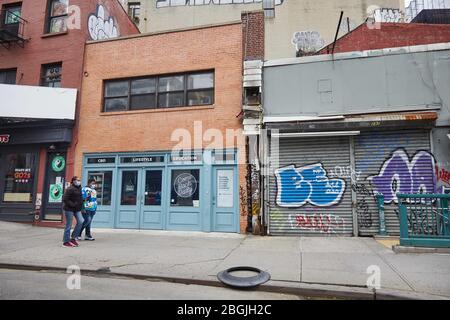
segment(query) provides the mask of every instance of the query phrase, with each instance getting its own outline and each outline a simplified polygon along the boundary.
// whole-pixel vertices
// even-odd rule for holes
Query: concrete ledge
[[[416,254],[433,253],[446,254],[450,254],[450,248],[437,248],[417,247],[409,247],[397,245],[392,248],[395,253],[412,253]]]

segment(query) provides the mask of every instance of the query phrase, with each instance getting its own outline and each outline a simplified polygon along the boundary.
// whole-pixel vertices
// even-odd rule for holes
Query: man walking
[[[63,243],[63,247],[69,248],[70,247],[78,247],[79,245],[75,239],[80,232],[83,222],[83,218],[81,214],[82,205],[81,182],[78,177],[74,176],[71,181],[71,186],[64,191],[63,200],[63,208],[65,215],[66,221],[66,225],[64,230]],[[77,223],[73,231],[72,236],[69,235],[71,230],[73,219],[75,217]]]

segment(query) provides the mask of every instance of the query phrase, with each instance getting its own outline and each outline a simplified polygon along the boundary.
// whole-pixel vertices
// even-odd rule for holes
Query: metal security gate
[[[388,235],[400,235],[397,192],[411,194],[420,193],[434,193],[436,189],[434,167],[434,159],[430,149],[430,132],[425,130],[404,130],[400,131],[373,132],[364,133],[354,138],[355,154],[355,170],[352,181],[352,187],[357,199],[356,208],[358,219],[359,235],[374,235],[379,233],[379,215],[375,197],[376,193],[382,193],[384,197],[386,227]]]
[[[351,166],[350,137],[304,137],[286,138],[282,137],[279,141],[279,163],[275,169],[275,174],[271,174],[269,180],[269,234],[274,235],[342,235],[351,236],[353,232],[353,224],[351,186],[347,179],[336,176]],[[276,155],[270,154],[272,162]]]

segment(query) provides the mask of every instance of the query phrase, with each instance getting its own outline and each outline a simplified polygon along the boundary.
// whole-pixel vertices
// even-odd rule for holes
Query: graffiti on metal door
[[[322,163],[318,163],[302,167],[297,168],[293,165],[278,169],[275,173],[278,187],[276,200],[278,206],[296,208],[301,207],[309,203],[314,206],[321,207],[329,207],[338,204],[341,200],[345,190],[346,184],[344,179],[329,179]]]
[[[384,200],[386,204],[394,203],[398,203],[397,193],[410,194],[419,194],[434,193],[438,191],[436,190],[435,161],[433,155],[426,151],[418,151],[411,159],[404,149],[397,149],[383,164],[377,176],[371,176],[367,178],[371,183],[375,192],[384,195]]]

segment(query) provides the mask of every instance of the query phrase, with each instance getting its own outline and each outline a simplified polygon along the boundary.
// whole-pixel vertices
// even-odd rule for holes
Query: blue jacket
[[[84,211],[96,211],[97,209],[97,192],[96,190],[86,186],[82,188],[83,208]]]

